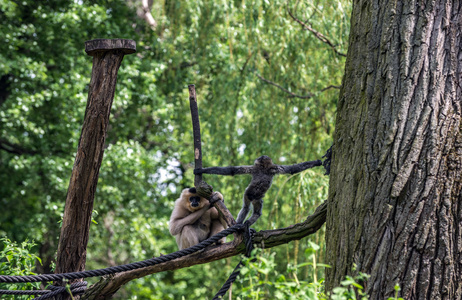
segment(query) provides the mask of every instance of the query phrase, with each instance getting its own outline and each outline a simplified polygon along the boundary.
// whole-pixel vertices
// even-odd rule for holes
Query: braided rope
[[[44,295],[33,299],[45,300],[43,299],[48,299],[57,295],[67,292],[66,287],[58,287],[51,285],[47,287],[47,290],[0,290],[0,295]],[[70,290],[73,295],[81,294],[85,291],[87,284],[86,280],[81,282],[77,282],[70,285]]]
[[[240,273],[240,269],[245,265],[240,261],[231,274],[227,280],[216,294],[213,299],[213,300],[217,300],[222,299],[223,295],[224,296],[231,286],[231,285],[237,278]]]
[[[217,300],[221,299],[230,288],[232,283],[236,280],[240,273],[241,269],[244,265],[241,260],[230,275],[227,280],[216,294],[212,300]],[[246,250],[245,256],[249,258],[253,249],[253,235],[255,234],[255,230],[251,228],[249,223],[245,221],[244,225],[244,239]]]
[[[34,295],[47,294],[51,292],[48,290],[0,290],[0,295]]]
[[[0,282],[5,283],[33,282],[48,281],[60,281],[64,279],[72,280],[91,277],[101,276],[111,274],[138,269],[170,261],[196,252],[205,248],[210,245],[215,243],[222,239],[222,238],[234,233],[240,231],[244,228],[244,224],[236,224],[203,241],[196,245],[176,252],[142,261],[119,266],[116,266],[103,269],[92,270],[66,273],[56,274],[31,275],[27,276],[12,276],[0,275]]]
[[[54,291],[39,297],[33,299],[37,300],[42,300],[49,299],[60,294],[67,293],[66,287],[64,286],[60,287],[52,286],[52,285],[48,287],[50,289]],[[70,285],[70,290],[72,294],[73,295],[82,294],[86,289],[87,282],[85,281],[81,281],[83,282],[77,282]]]

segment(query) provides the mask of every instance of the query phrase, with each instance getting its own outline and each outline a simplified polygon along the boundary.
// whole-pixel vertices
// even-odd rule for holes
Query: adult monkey
[[[270,187],[274,176],[278,174],[295,174],[316,166],[322,166],[322,160],[310,161],[292,165],[277,165],[273,163],[270,157],[263,155],[258,158],[254,161],[254,165],[245,166],[212,167],[193,170],[195,174],[205,174],[228,175],[233,176],[235,175],[248,174],[252,175],[252,179],[245,191],[243,201],[243,205],[238,215],[236,222],[239,223],[243,223],[249,211],[251,202],[253,206],[253,214],[247,221],[251,226],[262,215],[262,208],[263,198]]]
[[[226,222],[219,214],[216,208],[210,206],[210,202],[197,194],[196,188],[188,188],[183,190],[179,198],[175,201],[175,205],[170,218],[169,227],[169,231],[176,239],[177,244],[180,250],[191,247],[208,238],[218,233],[227,228]],[[221,244],[226,242],[226,236],[216,243]],[[217,192],[218,199],[223,200],[223,196]]]

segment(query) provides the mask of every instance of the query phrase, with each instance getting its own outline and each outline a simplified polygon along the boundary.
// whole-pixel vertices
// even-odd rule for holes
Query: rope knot
[[[51,298],[60,294],[62,294],[69,293],[66,288],[65,286],[60,286],[49,285],[46,290],[50,290],[50,292],[44,295],[37,298],[34,299],[36,300],[43,300]],[[72,295],[76,295],[83,294],[86,289],[86,287],[88,283],[85,281],[79,281],[81,282],[72,283],[69,288]]]
[[[244,224],[244,239],[246,250],[245,256],[250,257],[252,251],[254,247],[253,246],[253,238],[255,233],[256,233],[255,229],[251,228],[250,227],[251,224],[247,221]]]

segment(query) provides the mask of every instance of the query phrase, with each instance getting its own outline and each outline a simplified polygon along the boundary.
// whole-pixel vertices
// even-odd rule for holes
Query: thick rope
[[[216,294],[213,299],[213,300],[217,300],[222,299],[231,286],[231,285],[237,278],[240,273],[240,269],[245,265],[240,261],[231,274],[227,280]]]
[[[37,300],[42,300],[49,299],[60,294],[68,293],[68,292],[65,286],[57,287],[52,285],[47,287],[49,289],[53,290],[53,291],[49,293],[34,299]],[[81,282],[77,282],[70,285],[70,290],[72,295],[76,295],[81,294],[86,290],[87,281],[83,281]]]
[[[241,269],[244,265],[241,260],[235,268],[227,280],[216,294],[213,299],[213,300],[217,300],[222,299],[222,298],[230,288],[232,283],[236,280],[239,274]],[[255,234],[255,230],[249,227],[250,226],[248,222],[244,222],[244,240],[246,248],[246,251],[245,256],[249,258],[254,247],[253,246],[253,235]]]
[[[51,292],[48,290],[0,290],[0,295],[34,295],[47,294]]]
[[[51,298],[60,294],[67,293],[66,287],[58,287],[51,285],[47,287],[47,290],[15,290],[17,291],[11,290],[0,290],[0,295],[44,295],[33,299],[43,300]],[[86,289],[87,284],[86,280],[81,282],[77,282],[70,285],[70,290],[73,295],[82,294]]]
[[[48,289],[52,290],[54,290],[49,293],[34,299],[37,300],[42,300],[49,299],[60,294],[68,293],[68,292],[65,286],[58,287],[51,285],[47,287]],[[81,282],[77,282],[70,285],[70,290],[72,295],[76,295],[81,294],[86,290],[87,281],[83,281]]]
[[[48,281],[61,281],[64,279],[72,280],[91,277],[101,276],[111,274],[143,268],[166,262],[194,253],[207,247],[217,242],[223,238],[229,235],[242,230],[245,226],[242,224],[236,224],[203,241],[198,244],[188,248],[169,254],[134,263],[101,269],[67,273],[21,276],[12,276],[0,275],[0,282],[5,283],[33,282]]]

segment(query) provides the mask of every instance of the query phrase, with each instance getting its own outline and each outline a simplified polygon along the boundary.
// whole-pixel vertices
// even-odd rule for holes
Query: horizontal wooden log
[[[108,299],[117,292],[120,287],[130,281],[139,278],[155,273],[183,268],[195,265],[202,264],[237,255],[245,252],[245,246],[241,238],[219,246],[211,246],[203,250],[171,261],[140,269],[131,271],[123,272],[113,275],[104,277],[97,283],[93,285],[82,295],[81,299]],[[255,245],[260,247],[269,248],[300,239],[316,232],[325,223],[327,211],[327,206],[324,202],[316,210],[313,215],[309,216],[304,222],[293,225],[289,227],[275,230],[269,230],[261,231],[256,233],[253,240]]]
[[[136,52],[136,45],[135,41],[126,39],[93,39],[95,40],[85,41],[85,50],[88,55],[93,56],[98,52],[106,51],[111,50],[121,50],[125,54],[131,54]]]

